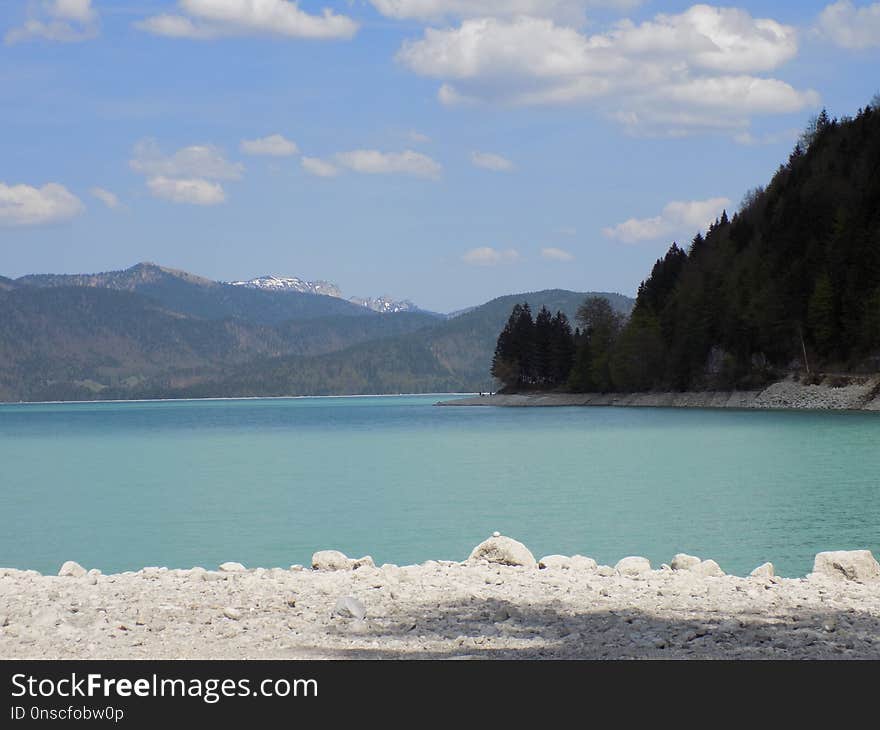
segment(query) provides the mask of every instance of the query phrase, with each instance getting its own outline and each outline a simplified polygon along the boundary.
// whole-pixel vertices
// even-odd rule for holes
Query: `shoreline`
[[[745,391],[707,391],[623,393],[543,393],[495,394],[437,402],[441,406],[551,407],[578,406],[680,408],[719,408],[769,410],[802,410],[880,412],[880,376],[852,376],[846,385],[833,384],[834,378],[826,378],[819,385],[805,385],[790,377],[759,390]]]
[[[497,533],[478,545],[464,562],[430,560],[418,566],[375,565],[369,556],[354,560],[336,551],[315,552],[311,568],[251,568],[228,562],[215,569],[170,570],[158,567],[108,575],[67,562],[57,576],[0,568],[0,656],[9,659],[395,659],[774,658],[779,659],[880,658],[880,565],[867,550],[817,554],[812,573],[803,578],[777,578],[770,563],[759,566],[747,577],[727,576],[716,562],[682,554],[656,569],[642,557],[624,557],[614,566],[601,566],[588,557],[551,555],[537,560],[524,545]]]

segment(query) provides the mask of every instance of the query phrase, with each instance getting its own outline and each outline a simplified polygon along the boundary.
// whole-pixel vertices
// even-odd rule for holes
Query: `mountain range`
[[[29,275],[14,280],[0,276],[0,401],[116,399],[120,398],[383,393],[489,390],[493,385],[488,373],[496,336],[515,302],[528,301],[536,311],[542,305],[562,310],[571,318],[588,293],[553,290],[502,297],[452,316],[376,303],[346,300],[329,282],[307,282],[291,277],[285,286],[282,276],[227,284],[148,262],[120,271],[75,275]],[[618,311],[629,312],[633,300],[618,294],[604,294]]]

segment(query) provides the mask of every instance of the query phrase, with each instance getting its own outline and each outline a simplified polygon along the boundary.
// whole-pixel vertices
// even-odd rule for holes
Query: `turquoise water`
[[[332,548],[402,565],[432,559],[464,559],[474,545],[496,529],[525,542],[536,555],[579,552],[611,564],[627,554],[645,555],[656,565],[682,551],[716,559],[726,571],[743,575],[765,560],[774,561],[780,574],[794,576],[808,573],[817,550],[869,548],[880,556],[880,417],[871,414],[600,408],[505,409],[433,407],[439,396],[19,405],[0,405],[0,565],[54,573],[67,558],[109,573],[152,565],[213,567],[228,559],[266,567],[308,562],[315,549]]]

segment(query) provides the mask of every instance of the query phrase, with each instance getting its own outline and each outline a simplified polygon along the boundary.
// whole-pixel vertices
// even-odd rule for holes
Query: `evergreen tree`
[[[534,321],[534,375],[537,383],[543,385],[551,384],[553,377],[553,354],[552,350],[553,344],[552,316],[546,306],[542,306]]]

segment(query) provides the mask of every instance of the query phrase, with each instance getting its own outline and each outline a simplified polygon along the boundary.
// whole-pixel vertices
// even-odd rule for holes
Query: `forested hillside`
[[[875,101],[852,118],[832,119],[824,111],[812,121],[787,160],[766,187],[748,193],[739,211],[730,216],[726,212],[685,248],[674,243],[640,286],[634,310],[627,321],[602,306],[585,306],[574,320],[580,330],[576,359],[566,387],[580,391],[698,390],[757,387],[796,371],[815,378],[818,372],[851,373],[880,371],[880,101]]]

